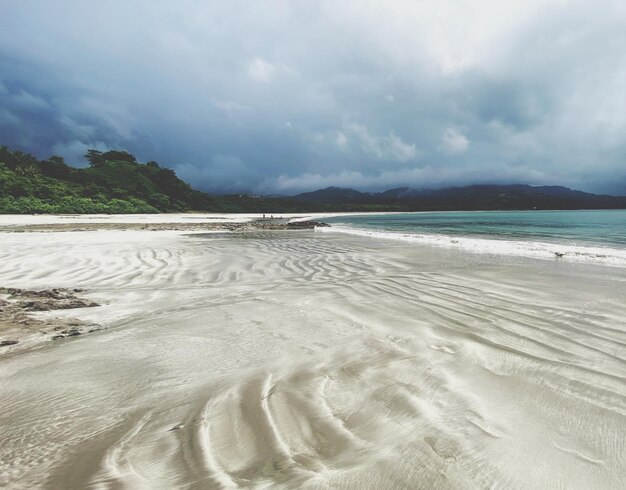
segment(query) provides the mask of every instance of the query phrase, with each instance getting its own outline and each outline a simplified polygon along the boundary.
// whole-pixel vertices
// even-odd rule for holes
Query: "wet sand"
[[[66,315],[103,326],[105,330],[13,351],[13,345],[0,350],[0,486],[12,488],[443,488],[624,488],[626,481],[626,271],[611,267],[470,253],[379,239],[310,231],[251,231],[243,233],[195,233],[111,230],[94,232],[0,233],[0,286],[31,289],[82,288],[81,296],[102,306],[37,314]]]

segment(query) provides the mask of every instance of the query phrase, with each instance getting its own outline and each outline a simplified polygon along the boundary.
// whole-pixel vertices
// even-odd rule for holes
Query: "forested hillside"
[[[53,156],[46,160],[39,160],[32,155],[0,146],[0,213],[22,214],[31,213],[146,213],[200,211],[209,212],[245,212],[268,213],[350,211],[396,211],[535,209],[593,209],[626,208],[626,196],[601,196],[559,187],[536,187],[525,185],[479,185],[433,190],[419,190],[408,188],[400,188],[378,193],[370,193],[332,187],[289,197],[266,197],[243,194],[225,195],[211,195],[192,189],[190,185],[179,179],[173,170],[159,166],[156,162],[139,163],[133,155],[124,151],[106,151],[88,150],[86,155],[90,167],[81,169],[68,166],[61,157]]]
[[[176,177],[174,172],[155,163],[139,164],[131,154],[119,151],[99,152],[93,149],[88,152],[90,168],[78,169],[67,165],[60,156],[41,161],[28,154],[0,147],[0,212],[7,213],[146,213],[164,211],[183,211],[194,208],[206,208],[209,204],[209,196],[193,190],[185,183]]]
[[[144,213],[196,211],[234,213],[243,212],[276,213],[342,210],[366,210],[397,209],[392,206],[379,206],[299,202],[289,198],[253,196],[245,194],[211,195],[192,189],[190,185],[179,179],[173,170],[161,166],[155,162],[139,163],[133,155],[124,151],[113,151],[101,152],[89,149],[86,155],[89,164],[88,168],[77,168],[67,165],[61,157],[53,156],[45,160],[39,160],[30,154],[0,146],[0,214],[71,213]]]

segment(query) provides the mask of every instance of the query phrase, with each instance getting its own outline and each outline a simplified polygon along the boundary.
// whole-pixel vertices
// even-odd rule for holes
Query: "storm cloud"
[[[260,2],[183,0],[175,3],[163,0],[88,2],[81,0],[39,1],[3,0],[0,21],[0,143],[45,157],[55,154],[80,167],[86,148],[126,149],[142,160],[157,160],[201,190],[289,194],[330,185],[379,190],[396,186],[435,187],[473,183],[559,184],[590,191],[626,194],[626,1],[500,1],[269,1]]]

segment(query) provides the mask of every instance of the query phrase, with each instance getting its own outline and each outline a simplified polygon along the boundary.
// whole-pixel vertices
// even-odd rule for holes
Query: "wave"
[[[626,249],[597,246],[586,246],[567,244],[529,241],[495,239],[442,235],[398,232],[375,230],[339,225],[334,225],[329,228],[316,228],[316,232],[336,232],[368,237],[418,243],[422,244],[463,250],[480,253],[528,257],[552,260],[556,259],[600,264],[618,267],[626,267]]]

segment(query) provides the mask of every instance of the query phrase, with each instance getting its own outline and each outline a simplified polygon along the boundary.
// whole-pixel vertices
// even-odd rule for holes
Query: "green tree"
[[[65,162],[63,158],[58,156],[52,156],[47,160],[42,161],[38,164],[42,174],[48,176],[55,178],[60,178],[62,179],[67,177],[71,174],[72,170]]]
[[[94,149],[88,149],[86,154],[85,155],[86,159],[88,160],[91,167],[95,167],[99,166],[104,163],[105,160],[104,160],[102,152]]]
[[[101,155],[104,161],[122,161],[132,163],[136,163],[136,159],[135,156],[125,151],[112,150],[106,152]]]

